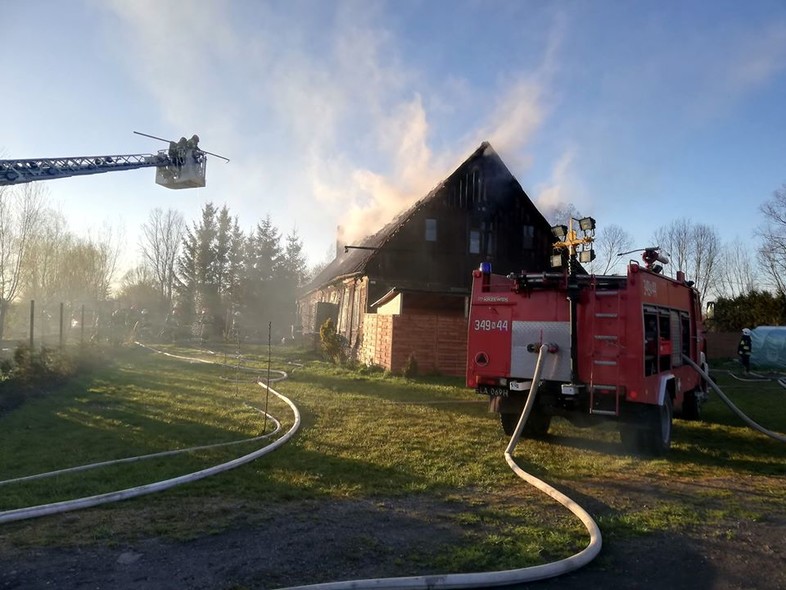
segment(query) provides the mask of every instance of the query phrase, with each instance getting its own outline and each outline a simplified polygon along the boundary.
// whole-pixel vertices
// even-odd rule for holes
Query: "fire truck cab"
[[[474,272],[468,330],[467,385],[490,398],[490,410],[499,412],[504,433],[512,435],[532,385],[532,379],[541,345],[547,345],[534,407],[525,426],[524,436],[546,435],[553,416],[562,416],[578,426],[589,426],[608,419],[617,420],[623,444],[631,451],[660,454],[670,447],[673,415],[695,421],[706,396],[706,384],[700,375],[682,360],[684,355],[705,368],[704,338],[698,293],[679,271],[674,279],[661,275],[658,266],[650,264],[658,254],[648,250],[644,256],[645,266],[631,260],[625,276],[601,276],[563,272],[501,276],[493,274],[487,263]]]

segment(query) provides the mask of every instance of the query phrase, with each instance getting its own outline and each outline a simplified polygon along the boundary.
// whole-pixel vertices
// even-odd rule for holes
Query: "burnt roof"
[[[484,141],[469,157],[425,196],[408,208],[397,215],[388,223],[374,234],[366,237],[359,243],[342,252],[307,284],[303,288],[304,295],[342,279],[362,275],[369,263],[373,260],[377,253],[417,212],[436,198],[442,188],[456,175],[474,161],[483,157],[494,157],[506,171],[504,164],[488,142]]]

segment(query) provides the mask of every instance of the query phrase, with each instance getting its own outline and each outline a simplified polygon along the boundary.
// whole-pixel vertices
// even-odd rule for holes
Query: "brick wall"
[[[365,314],[363,328],[363,341],[360,360],[368,364],[378,364],[396,373],[403,369],[410,355],[414,353],[420,372],[437,372],[442,374],[461,376],[465,373],[466,357],[467,322],[465,317],[445,316],[420,313],[390,316]]]
[[[375,314],[364,314],[363,321],[363,337],[359,357],[360,362],[371,365],[372,364],[380,365],[390,370],[391,366],[392,319],[395,316],[390,316]]]

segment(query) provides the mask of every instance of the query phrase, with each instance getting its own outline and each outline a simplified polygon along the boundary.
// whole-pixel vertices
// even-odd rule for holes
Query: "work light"
[[[558,240],[564,240],[567,235],[567,226],[563,225],[556,225],[551,228],[552,233]]]
[[[591,217],[586,217],[579,220],[579,225],[581,230],[586,231],[590,231],[595,230],[596,224],[595,219]]]

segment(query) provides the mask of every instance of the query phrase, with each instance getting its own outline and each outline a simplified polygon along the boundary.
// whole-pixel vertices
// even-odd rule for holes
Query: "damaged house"
[[[488,260],[496,273],[547,270],[554,240],[548,223],[489,144],[485,142],[448,177],[429,193],[374,234],[357,243],[337,245],[337,257],[304,288],[298,302],[298,313],[304,334],[317,334],[326,318],[332,318],[339,334],[343,335],[360,363],[380,365],[396,373],[404,367],[410,355],[414,355],[420,371],[459,375],[465,371],[468,302],[473,270]]]

